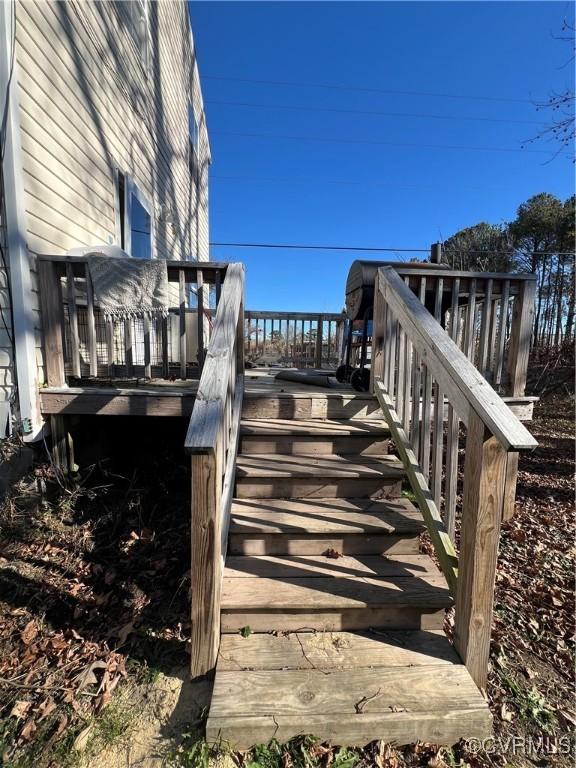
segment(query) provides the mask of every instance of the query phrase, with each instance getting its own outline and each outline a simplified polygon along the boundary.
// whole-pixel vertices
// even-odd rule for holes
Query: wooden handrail
[[[232,500],[242,404],[244,363],[243,358],[243,329],[244,269],[242,264],[229,264],[222,288],[199,385],[185,441],[185,449],[191,456],[192,499],[191,574],[192,593],[191,608],[191,673],[193,680],[211,674],[215,668],[220,634],[220,598],[230,510]]]
[[[235,363],[237,326],[239,321],[243,301],[244,269],[243,264],[230,264],[223,284],[221,296],[212,329],[212,334],[199,384],[193,411],[189,424],[184,446],[187,453],[207,453],[215,451],[225,406],[232,367]]]
[[[536,441],[454,341],[458,335],[458,291],[453,292],[449,333],[441,326],[443,285],[439,277],[434,286],[434,316],[423,305],[426,288],[424,275],[417,296],[394,269],[388,267],[378,270],[375,294],[372,371],[372,385],[406,468],[408,477],[427,526],[436,553],[456,602],[454,633],[455,646],[479,687],[486,685],[500,523],[515,492],[510,480],[517,466],[518,450],[536,447]],[[459,422],[467,426],[463,481],[461,491],[460,557],[457,562],[454,546],[459,475]],[[470,337],[473,329],[467,328],[464,333]],[[528,314],[525,306],[520,312]],[[448,406],[446,422],[445,401]]]
[[[387,267],[379,270],[379,285],[386,301],[410,338],[412,344],[426,361],[426,365],[458,411],[463,421],[467,423],[471,409],[475,412],[506,450],[535,449],[537,442],[527,429],[514,415],[501,398],[456,345],[433,316],[406,285],[393,268]]]

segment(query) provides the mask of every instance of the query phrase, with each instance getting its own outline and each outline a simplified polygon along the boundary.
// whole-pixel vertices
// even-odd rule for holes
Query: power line
[[[536,125],[545,125],[546,123],[542,121],[501,118],[494,118],[479,116],[465,116],[443,115],[424,113],[403,113],[368,110],[359,110],[311,106],[295,105],[265,104],[261,103],[214,100],[208,99],[204,103],[213,105],[272,109],[322,112],[327,113],[336,113],[382,117],[399,117],[450,120],[479,121],[484,122],[525,124]]]
[[[209,242],[210,247],[262,248],[273,249],[327,250],[340,251],[379,252],[390,252],[423,253],[430,254],[430,249],[401,248],[385,247],[341,246],[310,245],[268,243],[244,243],[222,242]],[[524,252],[519,249],[511,251],[467,250],[459,251],[465,254],[500,255],[517,255]],[[528,254],[543,255],[576,255],[573,251],[566,252],[554,251],[529,251]]]
[[[248,132],[239,132],[217,131],[212,130],[211,135],[217,135],[235,137],[266,139],[275,139],[318,142],[325,143],[376,145],[408,148],[427,149],[451,149],[469,151],[484,151],[491,152],[543,154],[549,155],[552,150],[529,150],[518,148],[488,147],[461,145],[442,145],[415,143],[402,143],[363,139],[341,139],[321,137],[281,134],[264,134]]]
[[[528,99],[479,95],[470,95],[417,91],[386,89],[374,87],[340,85],[342,84],[312,83],[248,78],[225,76],[207,75],[203,74],[203,79],[222,81],[243,82],[256,84],[311,88],[378,93],[415,96],[427,96],[439,98],[446,98],[460,100],[488,101],[497,102],[524,103],[534,105],[534,100]]]
[[[395,188],[418,189],[429,188],[438,189],[438,184],[407,184],[390,181],[386,182],[380,182],[373,180],[365,180],[331,179],[317,176],[311,177],[253,177],[237,175],[232,175],[212,174],[211,172],[210,177],[211,181],[224,181],[278,183],[314,183],[329,184],[349,186],[361,186]],[[474,185],[459,186],[457,190],[471,190],[502,189],[502,185],[486,186]]]
[[[394,248],[386,247],[336,246],[312,245],[284,244],[279,244],[275,243],[271,244],[259,243],[236,243],[210,242],[209,245],[214,247],[263,248],[288,249],[313,250],[357,251],[370,252],[398,252],[421,253],[430,253],[429,249]]]

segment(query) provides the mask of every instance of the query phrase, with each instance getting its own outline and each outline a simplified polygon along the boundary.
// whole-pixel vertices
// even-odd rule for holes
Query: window
[[[132,190],[130,196],[130,255],[136,258],[149,259],[152,257],[152,242],[151,219],[149,212],[144,206],[141,200]]]
[[[119,9],[123,17],[126,21],[127,30],[135,46],[140,58],[141,63],[144,69],[148,72],[150,65],[150,42],[148,8],[148,0],[127,0],[119,3]]]
[[[151,207],[148,201],[131,178],[118,169],[115,169],[116,227],[116,233],[117,241],[121,248],[134,258],[148,259],[152,258],[154,237]]]
[[[194,112],[193,107],[189,102],[188,109],[189,137],[189,165],[191,177],[194,182],[197,186],[199,178],[199,127]]]

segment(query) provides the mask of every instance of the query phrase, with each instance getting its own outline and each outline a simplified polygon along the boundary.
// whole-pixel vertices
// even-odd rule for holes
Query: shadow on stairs
[[[389,433],[379,411],[362,394],[362,408],[349,407],[355,418],[301,418],[271,418],[270,401],[259,414],[256,397],[245,402],[236,470],[236,496],[232,505],[228,549],[221,599],[221,641],[206,738],[225,741],[239,750],[274,739],[284,741],[303,733],[340,745],[363,745],[376,739],[403,744],[419,740],[453,744],[462,737],[486,737],[491,731],[491,715],[483,697],[442,630],[446,610],[452,603],[446,581],[430,557],[419,553],[419,535],[424,526],[419,510],[402,495],[403,465],[390,451]],[[312,404],[310,414],[321,410]]]

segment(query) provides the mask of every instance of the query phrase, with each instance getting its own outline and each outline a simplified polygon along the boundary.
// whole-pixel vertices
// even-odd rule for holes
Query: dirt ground
[[[331,749],[303,737],[287,747],[260,747],[248,755],[230,755],[205,744],[198,734],[208,691],[188,683],[189,589],[189,480],[186,459],[174,448],[182,443],[185,424],[159,428],[148,420],[99,419],[85,426],[77,447],[85,468],[73,484],[56,475],[45,454],[39,456],[33,471],[14,487],[0,509],[0,752],[2,765],[12,768],[86,766],[97,768],[232,765],[292,768],[419,765],[436,766],[573,765],[574,753],[566,753],[566,738],[573,751],[574,714],[574,400],[566,397],[538,404],[531,428],[540,443],[538,450],[521,458],[516,517],[503,528],[495,598],[495,615],[488,694],[494,716],[494,742],[487,745],[462,744],[450,749],[418,744],[399,750],[380,743],[358,751]],[[105,447],[108,459],[90,467],[90,458]]]

